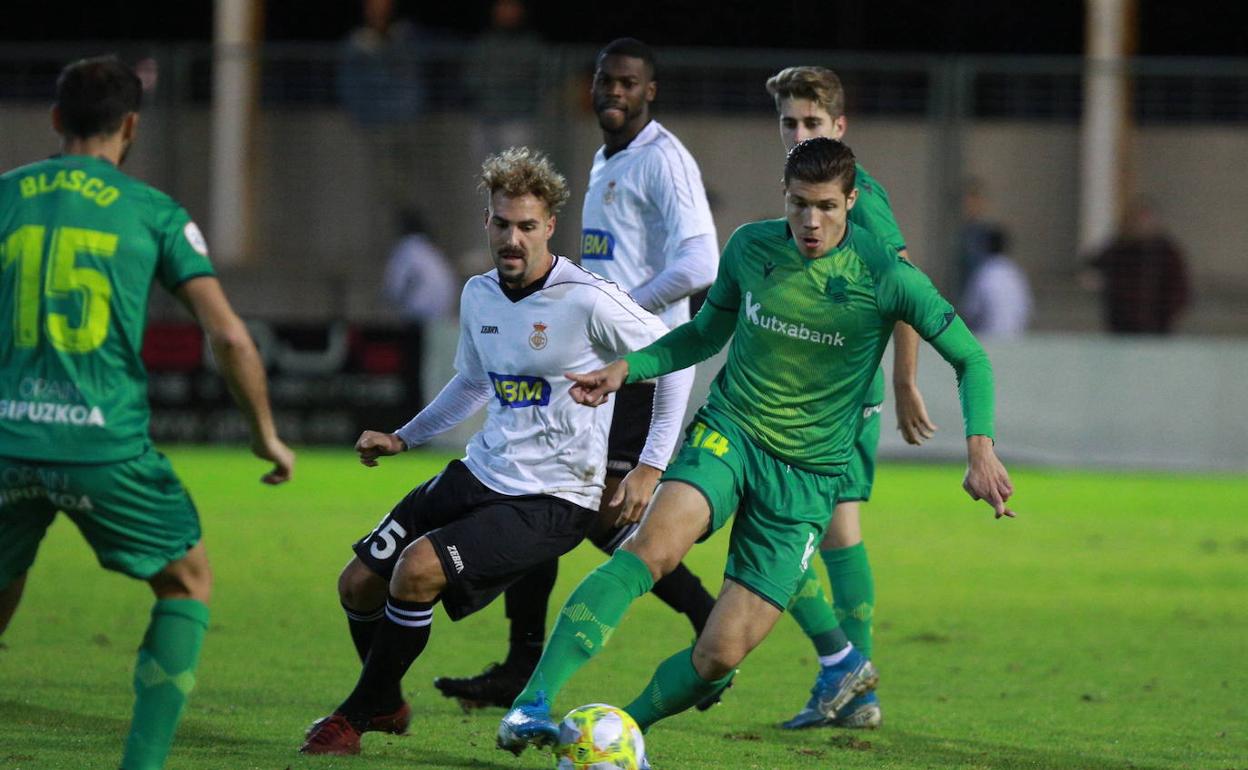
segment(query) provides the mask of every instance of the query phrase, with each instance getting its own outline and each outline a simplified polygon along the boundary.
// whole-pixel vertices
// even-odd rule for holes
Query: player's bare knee
[[[447,582],[444,569],[432,543],[427,538],[422,537],[405,548],[397,562],[390,583],[390,593],[397,598],[407,601],[431,602],[437,599],[445,588]]]
[[[683,554],[674,552],[669,545],[657,542],[652,539],[642,537],[640,531],[622,545],[619,549],[628,551],[639,558],[646,565],[650,571],[652,579],[656,582],[674,570],[681,560]]]
[[[721,679],[737,667],[747,651],[743,649],[738,649],[736,645],[727,644],[704,636],[699,639],[693,650],[692,661],[695,669],[699,676],[708,681]]]
[[[206,603],[210,600],[213,580],[212,570],[202,547],[197,545],[183,557],[169,564],[148,581],[158,599],[191,599]]]
[[[353,558],[343,569],[338,579],[338,591],[341,603],[346,607],[355,611],[364,612],[377,609],[385,603],[387,587],[387,580],[367,567],[357,558]]]

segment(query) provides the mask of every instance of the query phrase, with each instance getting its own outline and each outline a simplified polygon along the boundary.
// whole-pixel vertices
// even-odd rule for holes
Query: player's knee
[[[692,659],[694,667],[699,676],[708,681],[718,680],[725,676],[736,668],[744,658],[748,650],[719,640],[709,639],[704,635],[693,648]]]
[[[620,550],[626,550],[640,559],[650,571],[653,582],[657,582],[670,573],[680,564],[683,555],[652,540],[641,537],[639,533],[620,546]]]
[[[161,599],[192,599],[205,603],[210,600],[213,580],[212,570],[202,550],[194,549],[181,559],[171,563],[149,581],[157,597]]]
[[[439,596],[445,588],[447,582],[444,570],[432,543],[423,537],[407,547],[400,556],[390,582],[390,593],[397,598],[407,601],[432,602]]]
[[[367,567],[357,559],[352,560],[345,566],[338,579],[338,593],[342,604],[349,609],[361,612],[377,609],[385,603],[387,586],[386,580]]]

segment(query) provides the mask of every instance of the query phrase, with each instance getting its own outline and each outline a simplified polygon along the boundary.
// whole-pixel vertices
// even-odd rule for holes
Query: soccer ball
[[[564,718],[559,727],[559,741],[555,748],[556,770],[647,770],[643,737],[640,729],[631,716],[621,709],[605,704],[589,704],[572,710]]]

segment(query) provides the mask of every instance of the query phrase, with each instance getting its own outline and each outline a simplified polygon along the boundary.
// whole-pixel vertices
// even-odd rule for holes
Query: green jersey
[[[856,177],[855,186],[858,191],[857,201],[849,213],[849,221],[867,230],[898,251],[906,249],[905,239],[893,214],[887,191],[860,165],[856,165]],[[879,405],[885,400],[885,379],[882,367],[878,369],[873,379],[863,405]]]
[[[137,457],[148,444],[147,375],[140,356],[146,322],[148,295],[154,277],[170,292],[190,278],[214,274],[202,235],[185,210],[170,197],[126,175],[106,160],[87,156],[59,156],[10,171],[0,178],[0,456],[59,462],[110,462]]]
[[[735,421],[764,449],[789,464],[818,473],[839,473],[850,457],[863,415],[862,405],[896,320],[910,324],[955,366],[959,376],[968,434],[992,434],[992,377],[987,358],[952,308],[920,270],[898,255],[894,247],[850,221],[841,243],[817,260],[804,257],[790,236],[785,219],[748,223],[736,231],[725,248],[718,276],[698,317],[651,345],[628,356],[630,382],[678,369],[709,357],[732,336],[727,362],[713,382],[706,406]]]

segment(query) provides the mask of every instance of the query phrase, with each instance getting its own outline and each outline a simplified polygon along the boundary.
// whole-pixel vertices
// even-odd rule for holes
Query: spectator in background
[[[361,0],[363,23],[349,34],[343,45],[337,80],[338,100],[361,131],[368,155],[367,165],[362,169],[376,197],[369,209],[373,213],[367,232],[372,241],[367,247],[375,253],[380,252],[392,236],[396,222],[388,220],[391,212],[413,206],[414,179],[419,179],[419,160],[422,154],[417,139],[420,133],[416,122],[425,111],[426,97],[421,48],[428,38],[416,25],[398,15],[395,0]]]
[[[458,280],[444,254],[426,233],[423,217],[416,210],[408,209],[398,213],[403,234],[391,250],[383,279],[383,296],[400,316],[404,325],[403,348],[403,372],[410,414],[415,414],[425,403],[422,385],[425,329],[429,322],[446,318],[451,314],[458,291]]]
[[[1026,273],[1006,254],[1008,247],[1006,233],[1000,226],[985,228],[983,244],[984,255],[969,279],[958,310],[970,329],[981,339],[1015,337],[1025,333],[1033,308],[1032,295]]]
[[[1102,292],[1107,328],[1114,334],[1170,334],[1180,313],[1189,305],[1190,291],[1184,254],[1162,226],[1151,201],[1142,197],[1131,202],[1119,232],[1091,261],[1090,265],[1099,275],[1093,286]]]
[[[996,227],[987,218],[988,202],[983,181],[975,176],[964,180],[962,204],[962,223],[959,240],[959,255],[958,272],[959,289],[965,296],[971,277],[979,266],[990,254],[988,247],[989,233]]]
[[[474,111],[479,120],[474,137],[479,155],[498,153],[509,147],[534,144],[534,120],[538,106],[539,64],[543,48],[541,39],[527,24],[528,10],[523,0],[493,0],[490,11],[490,26],[475,40],[466,75],[466,80]]]

